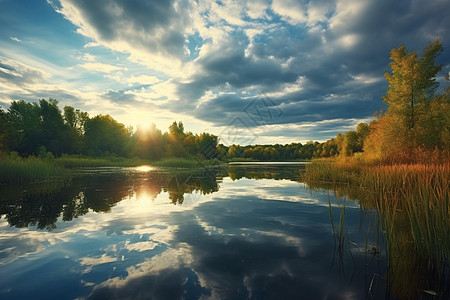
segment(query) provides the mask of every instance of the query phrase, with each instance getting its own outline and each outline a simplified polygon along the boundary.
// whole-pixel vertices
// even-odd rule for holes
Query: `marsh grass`
[[[18,184],[32,182],[37,182],[53,180],[70,180],[70,171],[58,165],[52,160],[45,160],[34,157],[24,158],[16,156],[5,157],[0,159],[0,184]]]
[[[440,295],[449,295],[450,226],[450,202],[449,198],[450,190],[450,162],[438,164],[413,164],[369,165],[353,160],[345,161],[318,161],[306,166],[306,170],[302,179],[313,189],[324,188],[334,190],[338,196],[347,196],[352,199],[358,199],[362,208],[377,209],[387,242],[388,266],[402,270],[402,275],[391,270],[390,280],[398,281],[391,286],[397,286],[396,294],[414,298],[425,291],[435,291]],[[418,290],[405,291],[415,281]],[[414,275],[418,280],[413,280]],[[399,282],[404,285],[399,287]]]
[[[133,167],[150,163],[146,160],[138,158],[109,157],[95,158],[73,155],[64,155],[59,158],[55,159],[55,163],[60,166],[66,168],[72,169],[79,168],[84,168],[107,167]]]

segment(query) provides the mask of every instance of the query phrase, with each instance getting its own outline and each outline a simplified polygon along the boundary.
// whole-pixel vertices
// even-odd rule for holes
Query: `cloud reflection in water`
[[[20,228],[8,227],[3,219],[1,228],[3,243],[0,261],[4,267],[0,272],[1,277],[9,272],[16,274],[0,285],[0,291],[9,289],[8,296],[27,296],[42,290],[44,285],[31,285],[21,292],[17,283],[30,275],[27,271],[16,273],[15,261],[25,265],[46,264],[57,256],[63,256],[63,264],[51,267],[45,272],[61,274],[58,278],[50,277],[48,284],[64,283],[72,286],[70,297],[125,299],[166,298],[176,299],[181,298],[195,299],[202,298],[263,298],[271,299],[313,297],[322,298],[330,295],[363,296],[364,286],[349,285],[349,275],[339,277],[330,267],[334,242],[329,219],[328,196],[321,194],[311,194],[299,182],[285,179],[238,179],[243,174],[241,169],[231,178],[219,173],[220,190],[216,178],[200,181],[201,176],[194,177],[177,174],[177,180],[156,172],[132,174],[125,178],[114,174],[82,184],[85,197],[78,200],[78,204],[89,211],[63,223],[60,216],[53,231],[37,231],[34,227]],[[348,219],[359,222],[359,210],[348,210]],[[114,189],[121,198],[110,198],[111,193],[107,192],[108,182],[115,185]],[[174,192],[183,196],[184,201],[173,203]],[[354,237],[356,243],[364,244],[365,234]],[[15,247],[26,253],[11,252],[10,247]],[[106,200],[106,207],[102,209],[101,198]],[[278,176],[276,172],[268,172],[271,178]],[[55,296],[50,288],[48,296]]]

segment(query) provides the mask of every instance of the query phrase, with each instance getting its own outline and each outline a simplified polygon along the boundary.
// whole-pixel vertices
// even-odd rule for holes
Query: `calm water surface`
[[[115,299],[344,299],[385,298],[386,251],[383,235],[379,228],[377,212],[369,209],[361,209],[357,202],[337,197],[328,191],[312,191],[300,181],[301,165],[234,165],[225,168],[193,171],[147,168],[111,168],[84,170],[68,185],[32,185],[24,187],[0,187],[0,299]]]

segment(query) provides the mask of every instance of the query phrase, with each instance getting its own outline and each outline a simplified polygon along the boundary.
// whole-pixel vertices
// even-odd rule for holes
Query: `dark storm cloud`
[[[302,31],[301,26],[292,26],[282,22],[272,28],[266,33],[256,37],[251,44],[245,36],[236,34],[220,47],[220,51],[212,51],[197,61],[199,70],[190,83],[180,85],[179,94],[186,99],[185,108],[196,108],[193,113],[200,119],[223,125],[236,113],[246,105],[245,94],[236,93],[232,95],[220,96],[198,106],[197,101],[207,90],[240,91],[253,87],[258,92],[274,92],[284,84],[295,82],[296,78],[303,77],[305,83],[301,91],[293,94],[288,93],[273,100],[280,104],[285,104],[283,118],[272,119],[272,123],[291,123],[315,121],[338,118],[368,118],[376,111],[385,107],[380,98],[386,91],[387,85],[383,77],[388,68],[390,49],[405,44],[412,51],[421,51],[425,45],[439,37],[444,38],[450,23],[444,12],[450,12],[444,1],[432,1],[426,4],[416,1],[373,1],[352,19],[337,20],[344,23],[329,27],[325,26],[322,33],[315,31]],[[446,51],[439,59],[443,61],[448,61],[450,51]]]
[[[180,58],[184,57],[184,28],[189,19],[183,3],[178,1],[170,1],[160,0],[152,1],[130,0],[106,0],[102,1],[76,0],[61,0],[62,9],[62,13],[70,11],[69,7],[75,8],[81,15],[81,19],[72,19],[71,21],[82,27],[86,25],[93,30],[96,37],[103,41],[111,43],[118,42],[116,43],[125,42],[130,47]],[[82,23],[87,21],[87,25]]]
[[[240,117],[248,127],[256,127],[262,125],[285,124],[292,123],[301,124],[311,122],[317,122],[325,120],[346,118],[351,119],[363,119],[369,117],[383,106],[381,102],[381,95],[377,99],[367,98],[363,91],[358,97],[356,92],[351,93],[343,91],[339,96],[335,96],[328,100],[323,97],[319,97],[312,92],[304,99],[304,93],[289,94],[288,96],[275,98],[267,97],[263,94],[251,98],[243,99],[242,95],[236,94],[231,94],[219,95],[200,104],[193,112],[194,116],[221,126],[227,126],[235,117]],[[379,88],[377,92],[382,92]],[[339,127],[335,129],[339,132]],[[184,109],[180,107],[180,111]]]
[[[196,101],[208,90],[217,89],[226,89],[228,85],[230,90],[235,90],[244,89],[252,85],[264,86],[268,90],[272,90],[277,88],[283,83],[294,82],[297,77],[296,72],[289,70],[284,70],[278,61],[266,59],[256,60],[250,57],[246,57],[245,50],[249,43],[246,37],[242,35],[231,37],[226,41],[220,44],[220,48],[214,49],[207,55],[199,58],[196,62],[196,66],[199,71],[193,75],[189,83],[179,85],[179,94],[183,97],[188,96],[188,100],[191,104]]]

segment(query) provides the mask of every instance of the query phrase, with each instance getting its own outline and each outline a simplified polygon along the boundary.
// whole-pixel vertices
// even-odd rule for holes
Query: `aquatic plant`
[[[450,162],[439,164],[418,164],[368,165],[350,159],[346,161],[317,161],[307,166],[302,178],[313,189],[325,188],[334,190],[339,197],[345,196],[359,200],[362,209],[376,209],[380,216],[382,229],[386,237],[388,261],[388,273],[387,280],[393,295],[401,297],[415,297],[419,294],[428,293],[434,293],[439,296],[449,295],[450,291],[449,287],[450,275],[449,265],[450,253],[450,189],[449,185],[450,173]],[[411,282],[415,282],[412,289]]]

